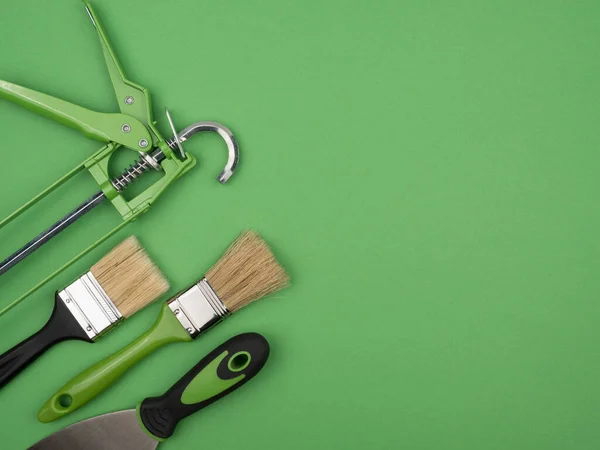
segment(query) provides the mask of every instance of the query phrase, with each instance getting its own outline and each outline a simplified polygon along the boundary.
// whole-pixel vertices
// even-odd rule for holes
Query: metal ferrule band
[[[183,327],[187,330],[191,337],[195,337],[203,333],[230,315],[230,313],[205,278],[204,278],[187,290],[179,294],[168,303],[169,307]]]
[[[111,329],[124,318],[107,294],[90,271],[63,290],[58,293],[59,297],[67,307],[82,328],[86,333],[90,339],[95,340]]]

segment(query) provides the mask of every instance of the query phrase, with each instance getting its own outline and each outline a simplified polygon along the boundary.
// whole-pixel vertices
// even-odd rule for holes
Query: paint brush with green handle
[[[229,248],[217,263],[207,272],[205,277],[188,289],[175,296],[164,305],[157,321],[150,330],[128,346],[77,375],[54,394],[42,407],[38,413],[38,419],[42,422],[50,422],[71,413],[87,403],[107,389],[132,367],[141,360],[162,346],[178,342],[190,342],[230,315],[236,312],[253,301],[275,292],[288,285],[289,278],[282,266],[278,263],[265,241],[255,232],[250,231],[242,234]]]
[[[107,414],[89,419],[70,426],[46,438],[32,446],[29,450],[119,450],[123,449],[154,450],[162,441],[171,437],[179,421],[209,405],[240,387],[255,376],[265,365],[270,351],[268,343],[264,337],[256,333],[246,333],[234,337],[214,350],[202,360],[162,396],[145,399],[134,409]]]

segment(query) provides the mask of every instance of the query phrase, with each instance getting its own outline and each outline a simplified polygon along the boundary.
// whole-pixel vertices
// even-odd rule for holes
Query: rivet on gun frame
[[[180,310],[178,309],[177,308],[174,312],[175,315],[179,315],[180,314]]]
[[[134,104],[134,98],[131,96],[129,96],[125,98],[125,102],[127,105],[131,105]]]
[[[86,331],[91,331],[92,329],[91,325],[90,327],[89,325],[86,329],[88,330]]]
[[[139,141],[139,146],[142,148],[146,148],[148,145],[149,144],[147,140],[145,139],[143,139]]]
[[[129,133],[131,130],[131,126],[128,124],[124,124],[122,127],[122,131],[125,133]]]

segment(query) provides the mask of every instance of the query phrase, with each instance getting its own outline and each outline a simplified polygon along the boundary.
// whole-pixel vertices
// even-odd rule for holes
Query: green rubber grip
[[[162,440],[169,438],[173,433],[178,423],[183,419],[199,411],[242,386],[260,372],[269,357],[270,348],[266,339],[258,333],[245,333],[232,338],[214,350],[203,359],[162,396],[145,399],[138,407],[138,417],[143,428],[153,439]]]
[[[45,423],[53,421],[66,415],[78,409],[106,390],[128,370],[148,355],[164,345],[176,342],[187,342],[192,340],[191,336],[175,317],[169,307],[165,304],[157,321],[151,329],[131,344],[118,352],[93,365],[73,378],[53,395],[42,407],[38,412],[37,416],[39,421]]]

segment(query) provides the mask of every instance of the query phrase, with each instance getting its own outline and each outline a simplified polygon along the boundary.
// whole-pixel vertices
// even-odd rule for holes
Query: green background
[[[236,133],[242,150],[239,171],[225,187],[214,180],[226,160],[225,147],[217,136],[195,137],[187,146],[201,164],[172,187],[150,213],[0,320],[0,352],[42,327],[51,310],[54,290],[68,283],[128,234],[136,234],[172,282],[171,295],[200,277],[242,229],[255,228],[268,240],[293,277],[293,287],[247,308],[196,342],[164,349],[143,362],[104,395],[72,416],[48,425],[37,423],[35,413],[45,400],[71,376],[132,340],[152,324],[161,306],[151,306],[93,346],[73,341],[57,347],[0,392],[1,449],[20,450],[73,421],[132,406],[145,397],[162,393],[206,353],[236,332],[259,331],[272,342],[272,357],[264,372],[245,388],[183,423],[164,449],[483,449],[597,450],[600,446],[599,319],[600,146],[598,139],[600,4],[597,0],[564,1],[294,1],[99,0],[94,4],[129,78],[151,89],[160,129],[169,132],[163,111],[168,105],[180,129],[197,120],[220,120]],[[79,1],[0,1],[0,77],[100,111],[117,111],[95,33]],[[2,148],[0,217],[6,215],[100,147],[69,129],[0,101]],[[119,221],[111,205],[104,205],[1,279],[2,306]],[[0,235],[0,250],[4,256],[96,191],[85,173]],[[114,165],[115,173],[133,157],[125,153]]]

